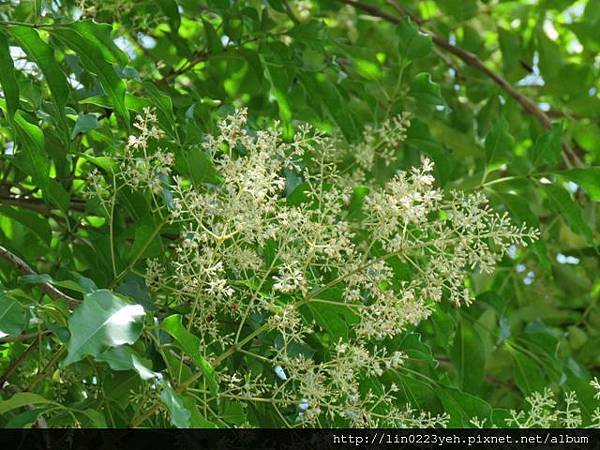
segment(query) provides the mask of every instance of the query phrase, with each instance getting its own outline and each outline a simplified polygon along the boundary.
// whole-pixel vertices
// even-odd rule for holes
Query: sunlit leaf
[[[165,383],[160,394],[160,398],[169,411],[171,423],[178,428],[189,428],[191,425],[190,421],[191,417],[191,413],[187,409],[181,396],[182,395],[177,394],[170,384]]]
[[[69,321],[69,329],[71,336],[67,347],[68,351],[67,357],[62,362],[63,367],[78,361],[88,355],[97,356],[109,348],[134,343],[138,338],[142,330],[143,320],[145,312],[142,306],[128,304],[107,290],[99,290],[85,296],[83,302],[74,312]]]

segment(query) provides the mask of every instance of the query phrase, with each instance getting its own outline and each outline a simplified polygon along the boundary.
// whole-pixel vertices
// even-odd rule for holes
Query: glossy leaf
[[[492,126],[485,140],[485,145],[486,157],[488,164],[494,164],[500,162],[507,162],[512,155],[512,151],[514,142],[508,130],[508,124],[503,117],[499,117]]]
[[[94,37],[88,33],[90,26],[86,26],[84,31],[80,30],[78,25],[77,26],[63,27],[54,29],[52,33],[62,44],[76,52],[81,59],[83,66],[92,73],[97,76],[101,85],[116,111],[127,125],[129,122],[129,113],[125,106],[125,83],[118,77],[112,64],[114,63],[113,52],[105,44],[101,39]]]
[[[190,357],[194,363],[204,374],[207,384],[213,395],[217,395],[219,387],[214,369],[206,359],[202,356],[200,340],[183,327],[182,321],[182,317],[178,315],[173,315],[164,319],[161,324],[161,328],[170,334],[177,342],[186,355]]]
[[[39,66],[50,88],[54,100],[57,106],[59,115],[62,115],[63,108],[65,105],[69,96],[69,91],[67,81],[64,73],[55,58],[54,53],[51,47],[41,39],[37,31],[29,27],[23,26],[11,26],[9,30],[11,34],[25,51]]]
[[[34,393],[26,392],[18,392],[10,398],[6,400],[0,401],[0,415],[6,414],[8,412],[16,409],[33,405],[45,404],[50,405],[59,405],[58,403],[47,399],[40,395]]]
[[[431,37],[419,31],[412,21],[406,19],[401,21],[397,28],[397,32],[399,37],[399,47],[401,56],[411,59],[415,59],[427,56],[432,51],[432,41]]]
[[[177,394],[170,384],[166,383],[163,386],[160,396],[161,400],[169,412],[171,423],[178,428],[189,428],[191,425],[191,413],[187,409],[181,396],[182,395]]]
[[[456,332],[451,352],[452,362],[458,374],[458,384],[460,388],[471,393],[478,393],[480,387],[483,381],[485,362],[485,354],[481,344],[480,338],[474,327],[461,321]]]
[[[117,371],[132,370],[136,371],[142,380],[157,379],[162,379],[162,375],[160,373],[154,372],[147,367],[147,362],[144,362],[141,358],[131,347],[124,345],[121,346],[113,347],[95,356],[94,359],[99,362],[106,362],[112,369]]]
[[[98,121],[96,116],[92,114],[83,114],[79,115],[71,133],[71,139],[74,139],[77,135],[86,133],[95,129],[99,127]]]
[[[134,343],[138,338],[142,330],[144,311],[143,306],[127,304],[107,290],[99,290],[85,296],[82,305],[75,310],[69,321],[68,327],[71,335],[68,345],[68,355],[62,363],[63,367],[81,360],[87,355],[98,356],[109,348]]]

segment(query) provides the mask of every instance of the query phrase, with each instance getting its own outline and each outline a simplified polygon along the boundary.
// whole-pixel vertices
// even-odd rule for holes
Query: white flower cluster
[[[250,373],[227,375],[228,384],[243,380],[243,394],[230,387],[228,395],[271,403],[275,408],[299,406],[299,419],[317,425],[322,417],[338,418],[352,424],[444,423],[445,418],[415,415],[395,408],[397,387],[393,385],[378,393],[365,386],[365,381],[401,366],[403,354],[383,352],[381,340],[394,337],[429,316],[435,303],[446,299],[458,305],[471,302],[465,281],[473,270],[489,272],[511,245],[521,245],[537,237],[537,231],[513,226],[507,217],[491,212],[483,195],[444,194],[434,187],[433,162],[424,159],[421,166],[396,175],[382,187],[373,187],[363,199],[345,180],[339,165],[339,142],[301,127],[291,142],[284,142],[277,129],[250,130],[244,109],[220,121],[217,135],[208,137],[201,147],[192,151],[205,152],[222,178],[220,183],[194,183],[177,176],[169,183],[173,158],[154,144],[161,135],[151,110],[135,123],[140,133],[128,141],[119,176],[131,187],[155,193],[167,187],[173,197],[169,208],[163,208],[172,223],[181,224],[182,236],[166,263],[150,262],[147,278],[156,295],[172,306],[188,310],[189,329],[201,339],[206,357],[213,359],[257,328],[277,338],[258,340],[259,350],[239,348],[245,358],[255,358],[261,365],[280,368],[268,390],[263,377],[253,385]],[[371,170],[375,155],[390,163],[394,149],[405,138],[409,117],[402,115],[367,133],[367,141],[356,148],[359,171]],[[307,348],[319,341],[329,359],[319,362],[297,348]],[[261,386],[252,393],[251,385]]]
[[[561,427],[570,428],[577,428],[583,426],[583,422],[580,408],[576,396],[574,392],[567,392],[564,397],[564,405],[560,408],[550,388],[546,388],[543,392],[536,392],[526,398],[528,405],[528,409],[519,411],[511,410],[511,417],[507,419],[507,425],[514,426],[521,428],[532,428],[536,427],[543,428]],[[598,411],[596,411],[595,415],[592,419],[597,427],[600,425]]]
[[[364,182],[367,173],[372,172],[378,159],[386,166],[390,166],[396,159],[396,155],[399,149],[400,144],[406,139],[406,133],[410,125],[410,115],[405,112],[384,121],[378,126],[367,125],[363,133],[363,140],[359,143],[351,145],[348,152],[354,159],[358,167],[355,168],[352,178],[356,181]]]
[[[506,420],[506,425],[519,428],[600,428],[600,405],[591,412],[590,417],[585,420],[583,416],[577,395],[573,390],[565,392],[562,402],[558,401],[555,393],[549,387],[540,392],[535,392],[525,397],[526,408],[519,410],[509,410],[509,416]],[[596,377],[589,382],[595,390],[594,398],[600,401],[600,383]],[[475,417],[470,420],[475,427],[482,428],[486,426],[488,420]]]
[[[361,379],[380,377],[385,371],[398,369],[403,363],[404,355],[399,352],[388,354],[385,350],[376,348],[368,349],[364,343],[338,342],[331,350],[331,359],[322,363],[301,355],[289,357],[282,353],[281,366],[287,371],[287,389],[281,389],[273,393],[280,395],[282,399],[296,399],[299,392],[310,407],[305,409],[299,416],[299,420],[313,425],[318,424],[321,414],[325,414],[331,422],[341,417],[347,419],[354,426],[376,425],[390,423],[396,420],[399,414],[395,408],[391,407],[394,403],[394,396],[400,389],[394,384],[382,392],[369,391],[365,393],[361,392]],[[378,410],[379,405],[387,406]]]
[[[160,194],[172,169],[174,161],[173,155],[158,148],[151,151],[149,147],[151,143],[161,138],[163,134],[157,124],[156,114],[151,108],[147,107],[143,109],[143,115],[137,116],[134,125],[139,130],[139,134],[129,136],[127,144],[121,157],[120,170],[121,179],[135,190],[141,187],[147,188],[155,195]]]

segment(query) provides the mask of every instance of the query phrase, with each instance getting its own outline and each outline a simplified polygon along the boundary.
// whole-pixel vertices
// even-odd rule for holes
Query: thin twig
[[[24,275],[38,275],[26,262],[0,244],[0,257],[11,264],[17,271]],[[81,301],[64,293],[48,282],[41,282],[39,284],[42,291],[55,300],[62,300],[67,302],[72,309],[78,306]]]
[[[0,344],[15,342],[21,342],[29,340],[33,338],[36,338],[50,333],[50,331],[46,330],[47,331],[24,334],[15,336],[7,336],[0,338]]]

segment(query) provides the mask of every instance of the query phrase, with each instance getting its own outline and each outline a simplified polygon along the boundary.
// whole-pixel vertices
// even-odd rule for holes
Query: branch
[[[21,197],[0,195],[0,204],[19,207],[38,212],[46,215],[51,214],[51,210],[43,200],[29,197]],[[83,212],[85,209],[85,203],[75,199],[71,199],[70,209]]]
[[[421,27],[422,31],[430,35],[434,44],[439,47],[455,55],[465,63],[470,66],[476,69],[491,79],[521,105],[522,109],[527,113],[534,117],[546,129],[550,129],[552,124],[550,119],[546,113],[540,109],[536,103],[513,87],[507,80],[487,67],[483,63],[476,55],[448,42],[445,38],[422,28],[423,22],[420,18],[398,3],[394,0],[386,0],[387,3],[403,16],[408,17]],[[400,22],[399,18],[384,11],[373,5],[356,0],[336,0],[339,2],[350,5],[356,8],[395,24]],[[571,155],[576,166],[580,167],[584,165],[567,143],[563,141],[563,148],[565,152]],[[570,163],[566,159],[565,163]]]
[[[20,273],[24,275],[38,275],[28,264],[19,257],[1,245],[0,246],[0,257],[9,263]],[[51,284],[47,282],[40,283],[40,289],[50,297],[56,300],[65,300],[73,310],[80,302],[79,300],[68,295],[60,291]]]

